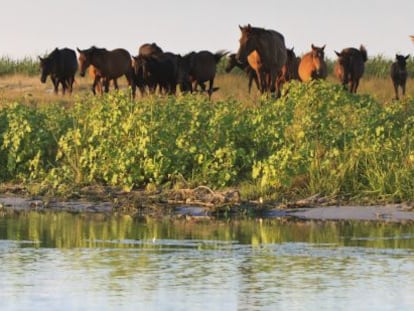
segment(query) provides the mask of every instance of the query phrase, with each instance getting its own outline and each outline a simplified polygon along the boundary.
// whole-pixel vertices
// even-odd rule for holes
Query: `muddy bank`
[[[229,214],[235,215],[243,209],[249,209],[250,215],[265,218],[293,218],[307,220],[336,220],[340,221],[347,220],[376,221],[402,222],[409,221],[414,221],[414,210],[412,205],[408,204],[394,204],[381,206],[380,205],[372,206],[327,206],[321,207],[315,206],[309,207],[291,208],[269,207],[263,208],[258,206],[242,207],[239,205],[228,208]],[[86,213],[100,213],[129,212],[120,209],[116,202],[104,201],[72,200],[66,201],[51,200],[47,201],[37,198],[27,198],[20,196],[6,196],[2,195],[0,198],[0,208],[3,212],[12,211],[46,211]],[[136,212],[151,214],[152,213],[170,215],[176,216],[197,217],[203,218],[217,215],[217,210],[211,208],[211,206],[198,206],[182,204],[175,205],[167,204],[153,205],[158,207],[142,209],[136,209]]]

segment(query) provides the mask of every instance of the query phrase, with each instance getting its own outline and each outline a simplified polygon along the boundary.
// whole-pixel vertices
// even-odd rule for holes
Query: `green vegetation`
[[[0,76],[10,75],[17,74],[23,74],[31,76],[40,74],[39,67],[39,63],[37,59],[27,57],[20,60],[16,60],[9,57],[4,56],[0,58]]]
[[[414,135],[414,100],[409,97],[405,100],[381,105],[370,96],[349,94],[338,85],[327,82],[316,82],[305,84],[293,82],[285,89],[285,96],[278,100],[261,98],[255,107],[233,99],[211,102],[205,96],[151,97],[131,102],[127,92],[111,93],[103,97],[86,96],[79,98],[77,103],[67,108],[51,104],[33,108],[25,104],[11,104],[0,109],[0,163],[8,163],[0,172],[0,182],[38,183],[42,189],[55,193],[63,192],[92,184],[120,186],[127,190],[154,185],[172,188],[177,180],[185,180],[188,186],[207,185],[212,188],[239,187],[251,197],[288,200],[317,193],[347,200],[370,200],[388,202],[414,199],[414,152],[411,146]]]

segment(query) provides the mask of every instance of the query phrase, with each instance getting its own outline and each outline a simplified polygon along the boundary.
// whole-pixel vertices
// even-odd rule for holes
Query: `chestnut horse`
[[[254,27],[249,24],[243,27],[239,26],[241,31],[240,46],[236,57],[239,62],[244,63],[248,62],[252,68],[256,70],[261,92],[269,91],[273,93],[276,91],[279,96],[279,89],[276,90],[276,80],[283,66],[286,62],[287,57],[284,36],[277,31]]]
[[[336,51],[335,52],[338,57],[334,70],[337,77],[345,88],[349,83],[349,91],[356,94],[360,79],[364,72],[365,63],[367,60],[367,52],[364,46],[362,44],[359,50],[355,48],[349,48],[343,49],[340,53]]]
[[[103,84],[105,84],[105,79],[99,69],[92,65],[90,65],[88,71],[89,75],[93,80],[92,91],[95,96],[97,91],[101,96],[103,93]],[[117,79],[113,79],[114,89],[118,89]]]
[[[327,66],[324,59],[324,51],[325,45],[322,47],[317,47],[312,44],[311,46],[312,50],[304,55],[301,59],[298,70],[299,76],[302,82],[307,82],[313,79],[325,79],[327,76]]]
[[[98,69],[102,76],[105,88],[105,92],[109,92],[109,81],[120,77],[124,74],[132,90],[132,97],[135,97],[136,87],[132,65],[132,60],[129,52],[123,49],[117,49],[110,51],[104,49],[94,47],[84,50],[77,49],[79,56],[80,75],[84,76],[87,68],[92,65]]]

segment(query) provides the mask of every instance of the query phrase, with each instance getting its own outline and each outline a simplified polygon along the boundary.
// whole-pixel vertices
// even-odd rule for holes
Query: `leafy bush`
[[[71,108],[64,109],[56,105],[33,109],[17,103],[0,110],[0,160],[7,165],[0,175],[2,181],[18,179],[28,182],[37,180],[54,189],[67,185],[74,187],[87,184],[97,184],[123,186],[126,190],[144,187],[148,184],[167,185],[178,175],[194,185],[203,184],[216,189],[248,183],[256,185],[257,193],[272,193],[274,198],[289,198],[317,193],[359,200],[363,198],[393,201],[414,199],[414,153],[411,146],[414,135],[413,98],[380,106],[372,97],[349,94],[340,86],[322,80],[306,84],[294,82],[287,85],[281,99],[262,98],[256,107],[249,107],[243,103],[232,99],[212,103],[204,96],[152,97],[132,102],[127,92],[111,93],[102,97],[84,97]]]

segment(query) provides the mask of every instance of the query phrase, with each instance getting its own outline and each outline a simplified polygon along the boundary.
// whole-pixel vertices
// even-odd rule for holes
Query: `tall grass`
[[[39,74],[39,64],[38,60],[28,57],[18,60],[6,56],[0,57],[0,76],[19,74],[23,74],[31,76]]]

